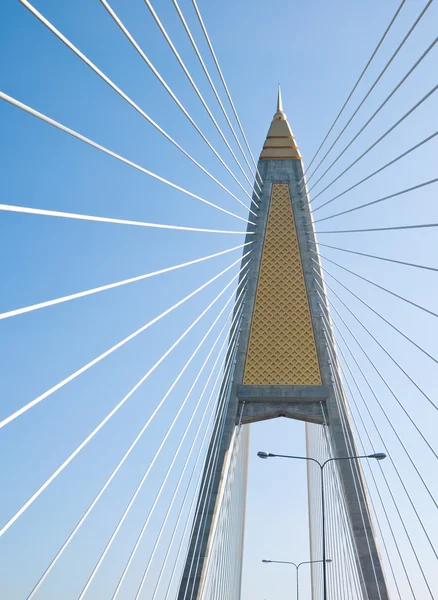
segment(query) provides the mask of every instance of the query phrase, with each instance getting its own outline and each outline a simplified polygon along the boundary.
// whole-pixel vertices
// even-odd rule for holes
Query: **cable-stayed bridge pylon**
[[[178,598],[220,598],[223,592],[215,586],[214,576],[219,548],[226,554],[226,548],[221,546],[223,507],[234,465],[247,452],[246,429],[251,423],[281,417],[297,419],[324,429],[331,456],[340,459],[358,455],[339,370],[321,266],[313,253],[316,241],[304,178],[302,159],[282,105],[281,93],[279,88],[277,108],[259,159],[258,170],[263,180],[257,224],[248,224],[248,239],[254,244],[248,278],[245,303],[239,323],[238,340],[230,378],[223,386],[223,416],[217,420],[218,435],[213,437],[208,453],[185,567]],[[370,600],[385,600],[389,598],[360,465],[357,461],[339,460],[336,465],[360,582],[362,595]],[[313,490],[309,489],[310,525],[320,508],[314,501]],[[241,487],[240,496],[244,498],[245,478],[240,472],[233,485]],[[316,456],[312,433],[307,430],[309,457]],[[321,553],[315,539],[312,546],[315,559]],[[320,485],[313,477],[309,477],[309,486]],[[242,528],[237,535],[243,536]]]
[[[10,600],[247,600],[254,597],[254,583],[266,586],[268,600],[279,595],[272,572],[258,568],[266,548],[266,563],[303,564],[301,581],[312,600],[434,600],[438,595],[438,532],[436,344],[438,333],[435,220],[418,217],[436,209],[436,56],[438,38],[433,28],[437,2],[382,4],[373,12],[392,17],[312,159],[303,161],[278,92],[277,107],[258,160],[253,155],[206,25],[217,5],[206,3],[206,22],[196,1],[126,3],[107,0],[68,7],[21,0],[1,8],[0,29],[15,59],[0,68],[5,84],[0,91],[0,121],[6,130],[0,232],[2,291],[0,317],[1,394],[0,441],[4,495],[0,493],[0,596]],[[257,453],[259,434],[281,431],[282,454]],[[155,37],[143,36],[144,18],[166,48],[158,64],[153,64]],[[289,510],[287,494],[272,496],[285,481],[291,484],[296,511]],[[348,140],[343,136],[374,101],[372,109]],[[306,126],[310,141],[323,112],[319,96],[314,126]],[[280,71],[293,65],[295,81],[300,81],[300,62],[287,60]],[[279,580],[279,589],[295,592],[294,580]],[[253,547],[247,541],[267,530],[264,542]],[[23,70],[13,61],[37,55]],[[87,27],[79,33],[71,11]],[[19,24],[10,37],[9,14]],[[295,98],[297,106],[309,91],[301,89]],[[278,32],[287,22],[276,15]],[[249,457],[257,463],[248,477]],[[318,55],[327,70],[333,62]],[[253,42],[244,26],[241,38]],[[174,67],[182,77],[169,80]],[[376,32],[368,23],[367,40]],[[374,97],[386,85],[383,99]]]

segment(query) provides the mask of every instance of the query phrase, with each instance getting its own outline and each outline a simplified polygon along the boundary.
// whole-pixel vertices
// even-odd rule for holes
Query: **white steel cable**
[[[62,555],[100,499],[127,459],[145,432],[149,423],[148,420],[129,447],[93,500],[75,526],[47,567],[25,600],[31,600],[35,595]],[[226,325],[227,320],[219,333],[218,340],[221,335]],[[223,345],[218,355],[218,359],[223,348]],[[217,359],[212,370],[214,370],[217,363]]]
[[[223,103],[216,88],[206,65],[204,61],[190,29],[179,5],[177,0],[172,0],[178,15],[194,50],[218,103],[230,129],[243,157],[251,174],[255,178],[255,182],[261,193],[261,188],[259,183],[257,180],[257,174],[253,171],[245,153]]]
[[[222,409],[224,412],[224,418],[226,417],[226,413],[225,409],[227,405],[226,401]],[[221,426],[221,433],[218,438],[218,439],[219,444],[222,437],[223,426]],[[210,480],[207,487],[211,486],[210,485],[211,479],[212,474],[213,476],[214,468],[211,472],[210,476]],[[224,597],[228,598],[232,596],[225,594],[220,598]],[[229,397],[229,388],[226,393],[226,397]],[[217,550],[217,546],[213,550],[215,553]],[[203,492],[202,491],[199,497],[200,498],[201,497]],[[216,465],[217,458],[215,458],[215,463]],[[201,510],[205,510],[205,505],[204,503],[204,508]],[[231,368],[229,374],[230,375],[232,371],[231,372]],[[218,449],[217,447],[216,452],[217,454]],[[192,528],[192,534],[190,535],[193,535],[193,530]],[[212,494],[209,494],[209,499],[211,495]],[[237,346],[236,349],[237,351]],[[208,473],[208,468],[207,471]],[[190,510],[189,513],[190,515]],[[203,530],[204,532],[204,527]],[[186,560],[187,562],[187,557]],[[167,594],[166,597],[167,599]]]
[[[370,471],[381,507],[385,516],[386,522],[390,530],[393,542],[397,550],[398,556],[413,597],[415,598],[415,594],[412,585],[411,579],[408,573],[405,562],[395,535],[393,527],[387,511],[385,503],[380,492],[380,487],[371,469]],[[341,371],[349,389],[351,398],[363,429],[373,452],[375,447],[358,404],[355,398],[347,378],[344,370],[341,365]],[[339,350],[350,377],[361,398],[362,402],[367,403],[361,389],[351,369],[347,359],[339,345]],[[379,465],[383,478],[392,498],[394,506],[405,531],[408,541],[410,538],[407,530],[394,497],[390,490],[390,486],[381,465]],[[400,600],[400,593],[395,574],[392,567],[389,552],[387,551],[388,559],[390,563],[391,569]],[[379,428],[375,425],[377,433],[381,438]],[[356,428],[360,440],[361,438],[357,425]],[[406,489],[407,498],[411,498]],[[381,537],[386,548],[382,532]],[[393,465],[397,474],[397,469],[393,463]],[[383,438],[380,439],[384,445]],[[368,405],[366,408],[369,411]]]
[[[239,245],[228,250],[210,255],[204,257],[162,269],[112,283],[82,291],[24,307],[0,313],[0,320],[6,319],[12,317],[73,300],[116,288],[121,286],[140,281],[159,275],[205,261],[218,256],[223,255],[238,249],[243,248],[243,245]]]
[[[307,182],[307,184],[319,168],[352,121],[371,93],[386,71],[419,23],[426,12],[432,4],[433,0],[429,0],[397,48],[364,97],[346,124],[328,150],[320,162],[309,177]]]
[[[201,393],[198,401],[195,407],[191,418],[181,439],[171,464],[153,505],[140,533],[133,550],[130,556],[116,590],[111,599],[115,600],[122,582],[133,559],[149,522],[152,513],[160,496],[166,482],[169,474],[188,432],[188,430],[192,422],[207,388],[218,360],[226,343],[227,339],[225,338],[213,367]],[[160,540],[174,503],[192,454],[196,444],[196,441],[200,433],[202,424],[206,415],[209,404],[207,404],[203,413],[197,432],[185,461],[183,468],[172,496],[172,500],[167,510],[152,551],[150,555],[134,600],[138,600],[142,590],[148,574]],[[227,322],[229,317],[234,313],[234,318],[230,326],[232,328],[240,310],[242,296],[245,292],[245,286],[240,292],[236,299],[235,304],[227,318]],[[218,337],[191,388],[188,393],[189,396],[205,366],[207,361],[219,340],[219,338],[225,328],[225,324]]]
[[[236,109],[227,85],[221,69],[211,41],[200,12],[195,0],[191,0],[193,5],[205,37],[211,53],[225,90],[230,104],[242,135],[251,158],[261,182],[262,179],[257,168],[257,164],[252,153],[247,139]]]
[[[175,537],[186,503],[187,496],[189,491],[191,482],[195,473],[201,457],[205,441],[210,430],[211,423],[215,415],[214,411],[212,411],[207,425],[205,431],[203,439],[200,445],[200,449],[187,486],[184,496],[173,531],[160,571],[159,576],[154,589],[152,600],[155,600],[164,571]],[[197,496],[198,486],[197,484],[193,497],[186,524],[183,535],[183,538],[190,522],[190,514]],[[220,371],[214,385],[214,389],[215,391],[220,373]],[[225,361],[225,356],[223,363],[222,361],[221,370]],[[199,480],[200,485],[201,480]]]
[[[364,157],[388,135],[395,129],[430,97],[438,90],[438,84],[437,84],[432,88],[412,107],[386,131],[370,146],[361,154],[356,159],[319,192],[314,197],[312,201],[319,197],[324,192],[328,189],[346,173]],[[313,189],[322,178],[323,176],[309,189],[309,193]],[[324,174],[328,172],[331,167],[335,163],[334,161]],[[438,36],[435,40],[438,41]]]
[[[438,177],[433,179],[399,191],[394,193],[372,201],[365,203],[344,211],[337,213],[332,214],[326,217],[318,219],[313,219],[313,223],[315,224],[318,222],[324,221],[358,210],[371,206],[395,197],[398,197],[404,194],[424,187],[438,182]]]
[[[221,528],[223,533],[222,542],[218,541],[218,550],[221,544],[225,551],[219,559],[222,559],[222,572],[221,576],[223,589],[222,595],[216,594],[216,598],[231,597],[231,584],[234,583],[231,561],[233,557],[233,552],[232,529],[236,530],[236,510],[238,507],[238,503],[240,487],[242,440],[241,442],[241,428],[238,428],[239,438],[239,444],[236,449],[233,472],[228,488],[227,503],[223,512],[222,520],[223,524]]]
[[[388,452],[389,459],[402,486],[409,502],[428,541],[430,546],[436,558],[437,554],[429,535],[428,530],[423,524],[415,503],[412,499],[406,484],[389,452],[381,431],[376,422],[367,404],[364,404],[365,407],[384,449]],[[395,498],[392,490],[392,486],[387,480],[382,470],[383,477],[399,518],[420,570],[425,578],[421,563],[416,554],[415,546],[412,541],[404,519],[398,507],[399,505],[398,498]],[[335,326],[340,335],[345,347],[351,356],[361,375],[378,404],[379,402],[378,397],[361,368],[350,347],[346,341],[339,328],[335,322]],[[383,409],[381,409],[392,428],[391,421]]]
[[[366,490],[368,486],[361,468],[355,461],[347,461],[353,480],[354,488],[358,504],[369,556],[372,566],[374,578],[379,597],[381,599],[381,593],[379,580],[376,573],[375,558],[372,552],[370,542],[370,535],[365,523],[364,512],[368,517],[370,523],[372,523],[372,517],[370,509],[367,503],[367,499]],[[333,368],[335,398],[337,404],[344,437],[347,443],[347,451],[351,457],[358,453],[353,446],[347,432],[347,412],[348,408],[347,401],[341,380],[336,368]],[[329,341],[329,336],[325,335],[329,354],[333,366],[338,364],[338,360],[337,355],[333,354]],[[362,503],[359,496],[358,485],[361,489],[364,502],[364,508],[362,508]],[[361,476],[362,474],[363,485],[361,485]]]
[[[201,393],[190,420],[175,452],[174,457],[157,495],[154,503],[144,524],[117,586],[112,598],[114,600],[117,596],[126,574],[138,548],[151,516],[160,496],[174,463],[188,432],[188,430],[207,388],[223,348],[228,340],[225,338],[219,352],[213,367]],[[149,558],[147,567],[136,596],[136,599],[140,593],[149,570],[149,566],[153,558],[160,538],[180,486],[198,435],[209,404],[207,403],[199,428],[186,461],[174,492],[171,504],[167,512],[153,551]],[[235,307],[233,307],[210,352],[202,366],[185,399],[183,405],[186,402],[198,380],[222,333],[230,316],[234,313]],[[236,304],[240,302],[240,299],[245,290],[243,287],[236,300]],[[236,313],[230,326],[232,328],[238,313]],[[174,421],[166,435],[166,438],[173,427]],[[246,277],[247,272],[241,281],[242,283]],[[224,308],[225,309],[232,297],[228,301]]]
[[[97,357],[84,365],[70,375],[59,382],[29,402],[24,406],[5,418],[0,423],[0,429],[20,416],[49,396],[102,360],[116,350],[141,333],[188,300],[221,276],[243,259],[238,259],[231,265],[191,293],[175,304],[161,313],[156,317],[129,335]],[[247,252],[244,257],[248,254]]]
[[[203,523],[200,522],[196,535],[194,549],[190,563],[190,568],[184,593],[184,600],[186,600],[190,583],[192,588],[190,596],[190,600],[192,600],[200,562],[201,558],[201,545],[198,546],[205,533],[208,516],[206,509],[211,501],[214,481],[213,476],[218,463],[220,442],[222,438],[225,421],[221,422],[221,431],[220,435],[217,439],[217,446],[215,449],[215,455],[212,468],[209,475],[208,492],[204,499],[201,512]],[[211,552],[215,549],[210,545],[203,557],[203,565],[205,565],[206,555],[211,556]],[[216,510],[213,515],[216,529],[219,516],[220,516]],[[227,454],[226,459],[226,468],[229,467],[232,456]],[[198,549],[194,574],[192,575],[196,552],[196,549]],[[236,433],[234,429],[230,444],[233,444]],[[225,487],[221,487],[222,499],[226,491]],[[213,531],[213,521],[211,524],[210,531]],[[200,573],[205,572],[203,569]]]
[[[240,422],[239,426],[234,429],[227,454],[228,458],[225,465],[227,475],[223,485],[219,489],[216,499],[216,504],[220,501],[220,506],[215,509],[210,529],[210,540],[206,549],[201,570],[202,583],[197,593],[198,597],[203,597],[203,590],[208,579],[209,567],[213,553],[217,553],[218,544],[214,545],[214,542],[217,536],[218,527],[221,527],[220,538],[222,540],[223,529],[222,525],[224,520],[222,507],[225,505],[226,509],[229,496],[229,477],[231,470],[234,476],[235,461],[235,451],[240,435]],[[194,576],[191,578],[196,582],[200,561],[200,553],[198,553]],[[199,540],[200,527],[197,532],[195,549]],[[204,523],[202,529],[202,535],[204,535],[206,523],[206,518],[204,518]],[[189,600],[193,600],[194,588],[193,584]],[[189,574],[189,578],[192,571],[194,554],[193,555]],[[207,503],[209,503],[211,498],[212,489],[210,489]],[[188,589],[187,585],[183,597],[187,598]],[[202,511],[205,511],[206,504],[205,501]],[[215,460],[217,462],[217,450]]]
[[[230,514],[232,503],[234,476],[236,468],[236,455],[234,455],[231,467],[233,473],[233,477],[228,484],[224,495],[222,504],[219,508],[220,516],[220,522],[217,529],[215,530],[211,548],[208,557],[208,563],[206,568],[204,567],[205,574],[201,573],[202,581],[200,588],[199,596],[204,598],[204,591],[209,592],[208,588],[212,588],[212,594],[208,594],[210,598],[217,598],[218,594],[220,598],[230,598],[228,591],[226,588],[226,575],[229,579],[231,573],[226,571],[229,531],[231,521]],[[194,589],[192,588],[190,599],[194,599]],[[195,573],[195,580],[198,574]],[[215,568],[210,569],[210,565]]]
[[[399,399],[380,372],[372,360],[350,328],[332,301],[326,294],[326,298],[344,326],[354,340],[390,393],[436,458],[436,452],[425,437],[421,430],[416,424],[408,412],[403,406]],[[403,449],[407,458],[418,476],[435,507],[438,507],[436,500],[423,477],[411,455],[402,440],[388,414],[372,387],[368,384],[369,388],[386,419],[395,436]],[[436,556],[438,555],[431,541],[414,505],[412,505],[424,532]],[[354,318],[354,313],[348,309],[347,305],[339,298],[330,286],[327,286],[330,290],[351,314]],[[349,347],[339,328],[334,324],[342,340],[349,350]],[[367,380],[360,366],[356,364],[366,382]],[[324,301],[319,291],[320,300]],[[404,487],[404,482],[400,480],[402,486]],[[354,354],[352,354],[353,360],[355,360]],[[322,288],[318,282],[318,287]],[[390,462],[395,466],[393,461]],[[362,322],[357,319],[359,323]]]
[[[432,360],[436,364],[438,364],[438,359],[428,352],[421,346],[408,336],[391,322],[382,315],[369,304],[356,294],[347,286],[341,282],[341,281],[325,268],[321,269],[350,294],[365,306],[372,312],[409,342],[426,356]],[[431,270],[438,271],[438,269],[434,269],[427,267],[423,267]],[[364,253],[358,253],[351,251],[352,253],[361,255]],[[434,407],[438,409],[437,405],[433,404]],[[325,244],[319,244],[321,246],[326,246]],[[331,248],[338,249],[335,246]]]
[[[234,349],[237,345],[238,336],[234,337],[238,331],[238,324],[232,334],[229,341],[228,350],[222,362],[215,380],[210,396],[209,403],[214,394],[221,374],[223,374],[222,381],[227,385],[228,379],[231,372],[230,365]],[[188,485],[184,496],[167,550],[161,567],[159,576],[154,589],[152,600],[155,600],[159,587],[170,553],[183,512],[190,487],[191,480]],[[202,486],[201,493],[205,486],[205,482],[201,487],[202,477],[200,477],[194,491],[191,504],[188,512],[186,524],[183,532],[178,554],[172,573],[172,578],[178,561],[184,538],[190,522],[190,516],[198,495],[197,493]],[[202,448],[209,432],[212,440],[214,436],[214,431],[210,430],[211,423],[213,417],[217,417],[217,413],[213,410],[205,431],[204,437],[200,445],[200,449],[197,460],[192,471],[191,479],[196,471],[197,464],[202,455]],[[219,409],[221,402],[221,398],[218,398],[217,406]]]
[[[405,524],[398,507],[398,503],[392,492],[392,486],[387,483],[385,475],[382,473],[395,507],[417,563],[429,592],[432,600],[433,596],[426,577],[415,549]],[[383,412],[390,425],[394,429],[393,425],[385,411],[382,407],[375,392],[361,368],[338,326],[334,324],[346,348],[352,357],[359,371],[367,384],[367,385]],[[404,482],[391,456],[391,453],[388,453],[389,458],[411,505],[417,517],[425,535],[428,540],[431,547],[436,557],[436,552],[425,528],[418,514],[415,504],[412,500]],[[383,445],[384,449],[388,452],[386,444],[372,416],[367,404],[365,403],[366,408]],[[360,345],[352,332],[332,303],[334,310],[363,352],[363,349]],[[408,458],[412,462],[410,455],[400,440],[399,440],[406,453]]]
[[[82,600],[85,596],[105,557],[112,545],[130,510],[142,488],[165,443],[189,397],[194,385],[193,385],[180,407],[172,423],[170,428],[166,433],[159,447],[130,500],[108,541],[77,600]],[[235,295],[234,289],[226,303],[201,340],[165,394],[148,420],[144,428],[148,426],[155,416],[187,369],[227,307]],[[147,523],[148,523],[157,503],[177,456],[182,444],[178,448],[178,450],[171,462],[157,496],[148,515]],[[248,261],[220,293],[220,297],[234,281],[243,270],[249,265]]]
[[[38,489],[4,525],[0,530],[0,538],[43,492],[70,463],[89,442],[112,417],[126,402],[143,383],[147,379],[182,340],[228,288],[238,275],[236,275],[231,281],[183,333],[151,368],[147,372],[137,383],[93,430],[85,439]]]
[[[234,180],[250,200],[258,209],[258,206],[233,172],[228,166],[214,147],[204,134],[178,98],[160,74],[127,28],[106,0],[100,0],[102,4],[107,11],[152,72],[195,129],[212,151]]]
[[[399,435],[385,408],[381,403],[378,396],[368,381],[354,354],[351,350],[340,329],[334,321],[334,325],[340,336],[344,344],[350,353],[359,371],[366,382],[370,390],[394,434],[404,451],[410,463],[422,482],[433,503],[437,506],[436,500],[428,487],[412,457]],[[356,343],[386,387],[405,414],[434,454],[437,454],[424,437],[418,426],[413,422],[412,418],[400,402],[398,398],[367,353],[332,301],[328,297],[324,290],[326,301],[328,301],[344,326]],[[340,298],[329,285],[327,286],[330,290],[351,314],[353,317],[354,314]],[[413,509],[417,516],[427,538],[428,537],[426,529],[422,523],[414,504],[411,504]],[[438,556],[429,538],[428,539],[436,556]],[[397,472],[397,469],[390,455],[390,460]],[[402,479],[400,478],[401,485],[405,487]],[[385,444],[384,440],[381,438],[382,443]],[[318,287],[322,288],[318,282]],[[318,290],[318,295],[322,298]]]
[[[236,428],[233,435],[233,439],[231,443],[231,453],[232,457],[230,461],[226,476],[226,480],[224,494],[222,498],[222,504],[218,507],[216,507],[215,515],[218,515],[216,525],[213,522],[211,530],[212,540],[210,547],[210,551],[206,559],[207,564],[204,563],[202,569],[205,574],[203,577],[199,593],[200,598],[203,598],[203,593],[208,577],[212,555],[213,545],[218,534],[219,526],[222,531],[226,523],[226,521],[224,516],[230,504],[230,496],[235,475],[236,463],[236,457],[239,450],[240,434],[240,429]],[[196,579],[199,566],[199,560],[195,572],[194,578]],[[192,586],[192,592],[190,596],[190,600],[193,600],[194,589]]]
[[[204,462],[203,473],[201,479],[199,495],[194,495],[192,500],[183,534],[180,542],[178,551],[167,588],[165,598],[167,600],[174,579],[179,558],[181,554],[186,533],[189,525],[191,521],[190,516],[197,499],[202,497],[206,491],[209,498],[210,494],[207,490],[210,490],[214,469],[217,463],[218,454],[220,441],[222,438],[225,422],[227,401],[227,397],[231,380],[231,375],[238,346],[238,337],[235,338],[234,346],[230,346],[227,359],[223,384],[218,402],[215,422],[210,440],[211,452],[209,451]],[[191,532],[189,537],[189,546],[194,533],[196,524],[196,514],[193,514]],[[195,542],[195,551],[196,551],[199,534],[199,530]],[[193,566],[194,555],[193,555],[190,568],[189,577]],[[188,545],[186,552],[186,562],[188,557],[189,547]],[[204,501],[202,510],[205,509],[207,495]],[[183,575],[181,572],[179,588]]]
[[[313,215],[317,211],[346,194],[360,185],[394,164],[419,148],[433,139],[438,135],[438,131],[436,131],[428,136],[393,159],[386,163],[381,167],[372,172],[365,177],[348,188],[310,211]],[[311,199],[310,203],[314,201]]]
[[[414,229],[433,228],[438,227],[438,223],[422,223],[424,224],[404,225],[388,227],[373,228],[357,229],[344,230],[318,231],[318,235],[323,234],[330,234],[359,233],[389,231],[394,231]]]
[[[350,522],[347,516],[348,512],[346,506],[346,501],[344,493],[340,486],[339,476],[336,479],[337,487],[338,503],[342,510],[344,517],[342,521],[345,539],[349,547],[350,565],[351,567],[351,560],[354,560],[354,566],[353,571],[356,575],[355,581],[356,585],[356,591],[357,597],[365,600],[370,600],[368,594],[362,569],[359,566],[360,560],[356,546],[352,541],[354,536]],[[325,430],[322,428],[321,437],[321,443],[325,442],[320,462],[324,461],[328,458],[333,458],[335,455],[330,440],[327,436]],[[329,335],[333,345],[333,331],[331,325],[328,326],[324,324],[325,334]],[[331,314],[323,312],[326,307],[320,306],[328,324],[327,315],[329,319]],[[326,415],[323,407],[324,428],[328,426],[326,419]],[[362,596],[364,591],[366,595],[366,599]],[[327,334],[328,328],[329,326],[329,333]],[[345,525],[347,522],[348,528]],[[336,357],[335,361],[338,362]]]
[[[156,129],[191,161],[235,200],[244,207],[248,207],[242,202],[227,188],[195,159],[174,139],[146,113],[124,92],[67,38],[27,0],[19,0],[24,6],[81,60],[89,67],[122,98],[133,108],[150,124]],[[252,213],[256,216],[256,213]]]
[[[191,483],[203,451],[205,441],[210,430],[211,423],[215,414],[212,410],[206,427],[204,435],[200,445],[195,463],[192,469],[189,481],[187,485],[182,504],[181,504],[177,519],[167,551],[160,570],[159,577],[156,583],[154,590],[153,598],[155,598],[162,576],[169,555],[169,551],[173,543],[180,520],[190,486]],[[174,496],[171,504],[166,514],[165,520],[162,525],[151,556],[148,561],[148,564],[143,579],[146,577],[149,567],[154,555],[162,534],[172,505],[176,497]],[[218,380],[221,373],[219,372],[212,390],[216,390]],[[220,369],[222,369],[226,358],[225,356]],[[214,394],[210,394],[209,405]],[[196,491],[198,486],[196,486],[194,500],[196,497]],[[141,591],[139,589],[138,595]]]
[[[253,232],[229,230],[212,229],[162,224],[140,221],[90,215],[45,209],[34,208],[7,204],[0,204],[0,211],[61,218],[86,221],[125,225],[168,230],[173,230],[194,232],[207,233],[240,235],[244,234],[253,235]]]
[[[438,407],[435,403],[422,388],[409,374],[393,356],[391,352],[388,351],[354,313],[334,290],[326,281],[325,285],[354,318],[375,342],[380,348],[414,386],[430,404],[432,406],[436,409],[438,409]],[[434,454],[437,459],[438,456],[424,436],[422,434],[419,428],[412,419],[412,418],[403,406],[403,403],[400,406],[411,421],[414,426],[423,438],[426,443]],[[318,253],[320,257],[330,262],[334,262],[322,255]],[[324,268],[321,269],[329,274],[332,278],[337,279]],[[418,349],[418,345],[414,344]]]
[[[244,458],[244,449],[243,434],[238,427],[240,437],[235,459],[235,465],[233,471],[233,478],[230,482],[227,498],[227,504],[223,512],[221,529],[215,545],[216,556],[211,555],[211,563],[213,567],[213,575],[220,567],[219,578],[219,588],[214,590],[214,599],[219,600],[226,598],[238,598],[240,594],[231,590],[236,586],[236,581],[240,574],[242,556],[238,554],[239,545],[237,538],[241,529],[239,515],[243,518],[241,500],[242,485],[244,481],[242,477],[242,458]],[[204,590],[206,590],[210,574],[206,573],[204,580]]]
[[[334,334],[330,322],[331,317],[328,308],[324,303],[324,300],[318,290],[317,292],[320,298],[319,303],[321,310],[321,315],[323,318],[324,334],[327,340],[327,346],[331,359],[332,366],[335,396],[336,403],[339,411],[341,424],[345,439],[347,440],[347,452],[351,455],[357,454],[351,446],[350,439],[346,433],[345,419],[348,409],[347,405],[343,401],[344,395],[341,381],[335,377],[335,371],[338,364],[337,354],[335,349]],[[356,477],[353,472],[353,464],[357,468],[356,473],[360,472],[355,462],[349,465],[352,473],[354,486],[359,505],[362,522],[364,529],[369,553],[372,564],[378,592],[380,598],[380,591],[375,572],[374,560],[370,548],[368,534],[365,526],[362,507],[359,498],[356,482]],[[369,597],[363,576],[362,570],[358,569],[363,583],[362,588]],[[360,559],[355,548],[356,562],[360,565]],[[327,426],[324,410],[323,408],[324,425]],[[330,457],[335,456],[333,449],[328,455]],[[346,519],[349,526],[351,536],[351,525],[348,519]],[[318,281],[318,286],[323,289],[322,285]],[[369,509],[366,505],[365,510],[369,513]],[[321,279],[322,282],[325,286],[325,281]],[[332,354],[331,347],[334,349]]]
[[[209,116],[234,159],[244,177],[247,181],[256,197],[260,200],[260,197],[256,191],[254,186],[251,182],[224,134],[198,88],[176,48],[149,0],[144,0],[144,1],[161,32],[185,74],[198,97],[203,105]]]
[[[412,593],[413,589],[411,583],[402,555],[400,551],[388,513],[380,491],[379,486],[372,469],[369,470],[374,484],[373,488],[376,490],[379,500],[380,506],[383,511],[387,525],[391,533],[392,539],[396,547],[399,559]],[[375,446],[371,438],[363,418],[348,378],[346,375],[346,371],[340,362],[339,366],[341,375],[347,386],[350,399],[354,407],[359,418],[360,423],[367,437],[369,446],[373,454],[375,451]],[[402,600],[399,587],[392,562],[390,553],[386,543],[382,528],[379,521],[377,509],[374,502],[372,492],[369,496],[378,528],[380,539],[382,540],[386,555],[391,571],[392,577],[398,593],[399,600]],[[370,453],[366,449],[366,444],[363,440],[359,430],[359,425],[352,411],[350,412],[355,430],[362,448],[361,454],[366,454]],[[337,348],[349,373],[351,378],[363,401],[365,400],[354,376],[348,364],[347,364],[345,355],[339,345]]]
[[[227,549],[226,547],[228,539],[230,521],[229,516],[230,503],[229,502],[229,489],[227,489],[227,503],[225,509],[221,510],[221,527],[215,538],[215,543],[210,552],[211,559],[211,563],[215,568],[208,571],[203,578],[203,584],[201,588],[200,596],[205,598],[206,596],[211,600],[217,597],[219,592],[221,598],[230,598],[228,591],[225,590],[225,567],[227,556]],[[194,596],[194,589],[191,595],[191,600]],[[227,574],[230,578],[230,573]],[[204,590],[206,593],[204,596]]]
[[[304,177],[322,148],[330,134],[343,112],[350,100],[353,94],[368,68],[372,62],[388,33],[399,14],[406,0],[402,0],[402,1],[394,15],[375,49],[360,75],[354,86],[326,135],[311,160],[307,168],[304,172],[301,181],[303,181]]]
[[[308,191],[309,194],[311,191],[325,176],[349,148],[368,126],[381,110],[400,88],[435,46],[438,41],[438,36],[433,41],[422,54],[420,57],[403,77],[391,92],[368,119],[365,123],[332,162],[329,166]]]
[[[339,524],[345,519],[341,504],[337,502],[334,494],[337,477],[336,467],[333,462],[328,466],[327,479],[328,488],[327,493],[329,518],[328,519],[329,541],[331,537],[332,549],[330,555],[333,561],[333,567],[337,566],[331,570],[333,584],[337,587],[337,593],[332,593],[332,597],[341,598],[344,600],[351,600],[351,596],[345,596],[345,587],[346,583],[345,579],[347,566],[342,560],[342,550],[346,541],[344,538],[342,529]],[[326,433],[325,428],[322,433]]]
[[[126,164],[175,189],[203,203],[213,207],[220,211],[230,215],[246,223],[256,224],[205,199],[166,179],[150,171],[130,160],[97,143],[83,135],[40,112],[12,97],[0,91],[0,99],[5,101],[29,114],[30,114],[81,141]]]
[[[209,569],[214,554],[216,561],[216,555],[222,547],[221,557],[219,557],[221,570],[218,582],[220,587],[220,593],[219,598],[230,597],[230,580],[231,566],[230,564],[231,556],[226,556],[224,550],[225,545],[230,549],[230,541],[231,535],[230,530],[235,513],[236,503],[234,500],[236,497],[236,485],[234,485],[237,459],[238,454],[241,462],[241,421],[244,405],[242,405],[237,426],[234,432],[233,439],[231,443],[232,447],[230,451],[232,456],[230,461],[220,507],[215,511],[215,515],[217,515],[216,524],[214,522],[211,528],[212,534],[211,533],[212,540],[209,546],[207,562],[207,567],[204,562],[202,570],[206,574],[202,576],[201,590],[197,592],[199,597],[204,597],[204,591],[210,583],[210,578]],[[195,579],[196,579],[199,566],[199,556],[196,568]],[[190,600],[193,598],[194,589],[193,586]],[[220,526],[220,533],[218,533]],[[240,473],[239,464],[238,468]]]

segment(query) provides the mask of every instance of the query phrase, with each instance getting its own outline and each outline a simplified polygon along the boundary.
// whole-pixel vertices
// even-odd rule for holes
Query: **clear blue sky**
[[[276,84],[281,82],[284,106],[304,160],[308,164],[395,10],[399,0],[357,2],[225,0],[219,3],[198,1],[253,152],[257,157],[275,108]],[[166,178],[244,217],[246,211],[196,168],[15,0],[0,6],[0,89],[8,94]],[[2,187],[2,203],[188,226],[241,230],[245,224],[171,189],[4,103],[0,103]],[[243,236],[163,231],[0,212],[1,312],[131,277],[243,244]],[[1,416],[7,416],[179,300],[239,257],[238,251],[180,271],[0,322]],[[2,459],[0,522],[4,523],[59,465],[210,302],[237,271],[237,266],[183,307],[1,431],[0,452]],[[1,598],[23,600],[53,555],[184,364],[219,310],[215,307],[69,467],[2,538]],[[292,573],[285,566],[261,566],[261,557],[297,561],[308,560],[306,476],[303,464],[260,463],[253,457],[258,449],[300,454],[305,453],[304,424],[280,420],[252,427],[243,600],[270,600],[291,597]],[[245,196],[192,128],[98,2],[38,0],[36,7],[201,163],[243,200]],[[109,535],[216,336],[214,331],[153,425],[36,597],[46,600],[76,598]],[[139,43],[231,167],[233,161],[164,41],[142,0],[111,3]],[[325,216],[436,177],[437,139],[314,216]],[[329,199],[437,129],[437,98],[433,96],[320,199]],[[433,230],[408,232],[320,236],[322,242],[427,265],[436,265],[436,235]],[[141,525],[145,506],[150,506],[189,415],[188,411],[166,449],[88,595],[92,598],[107,598]],[[436,187],[432,187],[317,226],[319,230],[380,226],[437,221]],[[326,250],[325,255],[436,311],[436,274]],[[436,83],[436,48],[325,179],[327,183],[396,121]],[[333,267],[327,268],[433,354],[438,330],[436,319],[393,299]],[[364,107],[344,139],[348,142],[437,34],[438,12],[434,4]],[[436,396],[436,366],[340,290],[339,292],[432,397]],[[355,325],[355,329],[429,439],[436,439],[435,414],[426,401]],[[170,0],[153,3],[225,132],[226,127]],[[363,364],[430,486],[434,484],[431,457],[370,367]],[[346,114],[350,115],[426,2],[409,0]],[[431,507],[379,413],[379,421],[436,541],[438,534]],[[141,550],[121,598],[131,598],[154,537]],[[213,67],[189,1],[180,2],[213,73]],[[414,529],[421,559],[429,573],[433,563],[420,535]],[[400,507],[414,528],[413,516],[400,495]],[[426,597],[416,570],[412,570],[420,598]],[[309,591],[307,574],[303,576],[303,599]],[[401,492],[388,466],[396,494]],[[365,397],[377,413],[372,395]],[[194,392],[201,391],[205,375]]]

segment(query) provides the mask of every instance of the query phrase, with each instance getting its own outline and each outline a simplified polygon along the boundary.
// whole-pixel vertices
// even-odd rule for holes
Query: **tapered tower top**
[[[277,111],[274,116],[268,132],[267,137],[260,156],[260,160],[301,160],[301,158],[292,131],[288,122],[287,117],[283,110],[281,91],[280,86],[278,86]]]
[[[281,91],[280,85],[278,85],[278,89],[277,108],[277,113],[282,112],[283,112],[282,100]]]

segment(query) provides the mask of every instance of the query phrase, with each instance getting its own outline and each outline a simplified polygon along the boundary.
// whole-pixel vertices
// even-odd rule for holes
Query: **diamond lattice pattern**
[[[264,244],[244,376],[244,384],[251,385],[321,385],[321,378],[302,265],[288,184],[274,184],[273,187]]]

